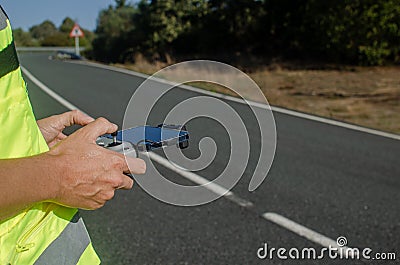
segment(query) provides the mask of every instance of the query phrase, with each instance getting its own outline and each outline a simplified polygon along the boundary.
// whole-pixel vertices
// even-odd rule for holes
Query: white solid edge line
[[[40,81],[34,76],[25,68],[22,66],[20,66],[23,73],[34,83],[41,89],[51,97],[64,106],[68,109],[73,110],[78,110],[78,107],[72,104],[58,94],[53,91]],[[80,110],[82,112],[86,114],[86,113]]]
[[[400,140],[400,135],[395,134],[381,131],[374,129],[364,127],[330,119],[309,114],[299,112],[292,110],[274,106],[270,106],[265,104],[249,100],[245,100],[227,95],[221,94],[216,92],[212,92],[186,85],[180,85],[179,87],[184,89],[218,98],[227,100],[232,101],[237,103],[248,104],[254,107],[270,110],[280,113],[297,117],[315,121],[349,129],[384,137],[397,140]],[[69,63],[91,66],[108,70],[122,73],[146,79],[151,76],[144,74],[136,72],[131,70],[105,65],[98,63],[86,61],[66,61]],[[169,81],[158,78],[153,79],[159,82],[169,84],[175,84]]]
[[[150,158],[152,160],[156,162],[166,168],[169,169],[174,172],[195,183],[201,185],[205,185],[203,187],[213,192],[218,195],[223,196],[229,196],[233,195],[233,193],[227,189],[204,178],[194,173],[187,171],[181,169],[175,166],[169,161],[161,156],[151,152],[147,153],[147,154]]]
[[[346,255],[353,257],[352,251],[345,251],[350,249],[349,247],[343,246],[341,247],[337,245],[337,241],[327,237],[306,227],[295,222],[283,216],[276,213],[269,212],[262,214],[263,218],[276,224],[296,234],[322,246],[327,248],[331,247],[344,250],[342,252]]]
[[[172,164],[166,159],[154,153],[149,152],[148,155],[152,160],[169,169],[177,173],[183,177],[197,184],[206,186],[202,186],[218,195],[227,197],[229,196],[233,196],[233,193],[227,189],[204,178],[198,175],[191,172],[185,171],[176,167]],[[72,104],[53,91],[45,85],[34,76],[25,68],[21,67],[21,68],[26,76],[41,89],[45,92],[51,97],[57,101],[62,105],[71,110],[81,110],[76,106]]]

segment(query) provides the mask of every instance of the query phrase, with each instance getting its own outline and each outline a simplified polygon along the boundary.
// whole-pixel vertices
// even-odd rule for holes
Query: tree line
[[[116,0],[114,4],[99,12],[95,37],[86,39],[93,48],[87,55],[94,59],[105,62],[121,63],[134,61],[139,53],[152,61],[159,60],[168,62],[173,59],[206,58],[230,62],[244,58],[262,61],[273,58],[279,58],[283,60],[307,60],[313,62],[327,62],[366,65],[398,64],[400,60],[400,0],[142,0],[134,4],[125,0]],[[65,33],[71,29],[71,21],[66,21],[58,30],[48,20],[41,25],[31,28],[29,33],[35,43],[48,44],[72,43],[71,39],[65,37]],[[16,32],[22,36],[15,39],[24,39],[24,32]],[[49,34],[56,30],[55,35]]]
[[[151,59],[167,60],[171,57],[197,57],[217,58],[221,56],[225,58],[245,57],[252,58],[269,58],[276,57],[292,60],[306,60],[367,65],[377,65],[398,63],[400,59],[400,0],[222,0],[143,0],[133,6],[125,1],[117,0],[115,5],[100,12],[96,31],[97,36],[93,43],[93,57],[98,60],[109,62],[124,62],[133,60],[136,53],[140,53]]]
[[[68,17],[66,17],[62,22],[62,24],[57,28],[54,23],[49,20],[46,20],[40,24],[32,26],[28,31],[24,31],[23,29],[19,28],[13,30],[14,39],[17,46],[23,46],[27,47],[34,46],[74,46],[74,40],[68,36],[75,24],[74,20]],[[85,37],[81,39],[81,44],[82,46],[90,48],[95,35],[90,31],[85,29],[81,29],[84,31]]]

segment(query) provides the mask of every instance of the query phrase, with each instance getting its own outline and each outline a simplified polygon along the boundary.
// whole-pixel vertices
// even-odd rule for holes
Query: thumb
[[[83,113],[83,112],[76,110],[75,110],[67,113],[65,113],[66,117],[66,124],[65,124],[67,127],[75,124],[79,125],[84,126],[94,121],[94,119],[86,114]]]
[[[83,134],[85,138],[92,142],[95,142],[99,136],[109,133],[112,133],[118,130],[118,126],[110,122],[107,119],[103,118],[99,118],[80,129],[79,128],[79,132]]]

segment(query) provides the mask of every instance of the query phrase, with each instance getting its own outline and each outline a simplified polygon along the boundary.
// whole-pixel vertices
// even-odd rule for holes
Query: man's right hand
[[[57,163],[57,167],[60,171],[57,175],[58,188],[52,201],[65,206],[86,209],[97,209],[101,207],[109,200],[113,198],[116,189],[132,189],[133,181],[123,173],[144,174],[146,169],[145,162],[140,159],[128,157],[101,147],[96,144],[96,139],[103,134],[112,133],[117,130],[117,126],[103,118],[99,118],[69,136],[51,149],[47,154]]]

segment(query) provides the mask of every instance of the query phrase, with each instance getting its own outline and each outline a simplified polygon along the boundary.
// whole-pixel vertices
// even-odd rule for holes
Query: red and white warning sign
[[[69,36],[72,37],[84,37],[84,33],[81,29],[78,24],[75,24]]]

